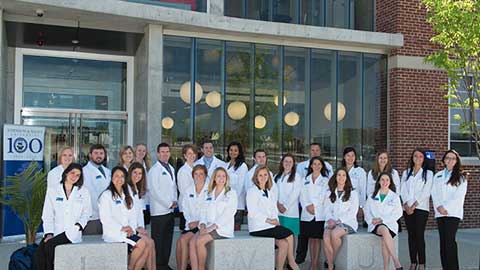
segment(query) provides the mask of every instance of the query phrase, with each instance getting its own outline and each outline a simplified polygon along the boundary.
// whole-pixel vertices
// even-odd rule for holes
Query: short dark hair
[[[208,139],[207,139],[203,141],[202,142],[201,147],[202,149],[204,145],[208,143],[213,145],[211,146],[214,146],[214,144],[212,140]]]
[[[99,149],[103,150],[106,155],[107,153],[106,148],[101,144],[94,144],[90,146],[89,153],[91,154],[94,150],[98,150]]]
[[[74,185],[75,186],[77,186],[79,190],[83,185],[84,181],[83,176],[83,169],[81,165],[77,163],[71,163],[64,171],[62,174],[62,178],[60,183],[62,183],[63,184],[66,180],[67,174],[71,171],[75,169],[79,170],[80,172],[80,176],[78,180]]]
[[[157,150],[157,154],[160,150],[160,148],[165,147],[170,148],[169,144],[164,142],[163,142],[159,144],[158,143]]]
[[[265,150],[263,149],[256,149],[253,154],[254,159],[255,158],[257,153],[261,153],[262,152],[266,154],[267,154]]]
[[[321,150],[321,145],[319,143],[315,142],[314,142],[310,144],[310,147],[314,146],[318,146]]]

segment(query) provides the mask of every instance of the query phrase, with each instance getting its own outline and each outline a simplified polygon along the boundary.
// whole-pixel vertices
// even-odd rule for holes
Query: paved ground
[[[459,249],[459,253],[461,269],[466,270],[480,270],[480,229],[465,229],[459,231],[457,235],[457,241]],[[438,232],[434,230],[426,232],[427,254],[427,269],[432,270],[441,270],[440,257],[439,258]],[[8,269],[8,263],[11,253],[25,244],[20,241],[0,241],[0,270]],[[407,236],[406,230],[399,235],[399,248],[400,259],[406,270],[408,269],[409,263]],[[301,268],[306,270],[309,269],[309,258],[302,266]],[[172,252],[171,262],[170,266],[174,267],[175,265],[174,253]],[[175,232],[174,241],[178,238],[180,232]]]

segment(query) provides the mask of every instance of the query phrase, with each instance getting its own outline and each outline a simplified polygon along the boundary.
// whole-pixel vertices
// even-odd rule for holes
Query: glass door
[[[42,126],[46,128],[45,143],[45,164],[47,171],[57,165],[58,155],[63,147],[70,146],[74,148],[75,156],[77,162],[83,165],[88,162],[88,157],[89,147],[93,144],[101,144],[105,146],[107,150],[107,166],[112,167],[118,163],[118,152],[121,146],[126,143],[127,125],[127,114],[124,112],[103,112],[83,110],[69,110],[43,109],[24,108],[21,113],[23,125]]]

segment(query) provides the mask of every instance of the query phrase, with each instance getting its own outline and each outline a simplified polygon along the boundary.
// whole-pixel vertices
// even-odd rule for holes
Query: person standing
[[[429,201],[431,193],[433,176],[432,171],[426,169],[425,164],[425,155],[423,151],[419,149],[415,149],[411,155],[408,168],[403,172],[401,180],[401,191],[400,195],[403,203],[404,217],[408,233],[408,237],[409,251],[411,264],[410,269],[424,270],[426,262],[425,243],[425,238],[424,234],[427,221],[429,214]]]
[[[227,158],[227,171],[229,175],[231,187],[236,191],[238,197],[237,200],[237,211],[235,215],[235,230],[239,231],[243,222],[243,218],[245,213],[245,198],[246,194],[244,188],[244,181],[245,177],[248,172],[248,168],[245,162],[245,158],[242,145],[238,142],[232,142],[228,145],[227,150],[228,155]]]
[[[267,155],[265,150],[263,149],[257,149],[256,151],[255,149],[253,156],[254,160],[254,164],[247,173],[245,177],[244,190],[247,191],[254,185],[254,181],[253,176],[257,167],[260,166],[267,166]],[[276,193],[277,193],[276,189],[276,185],[275,182],[272,182],[272,191]],[[273,175],[271,171],[269,170],[270,175],[273,180]]]
[[[444,155],[442,159],[445,169],[437,173],[433,179],[432,198],[440,239],[440,256],[443,269],[454,270],[459,269],[458,253],[456,241],[456,234],[458,229],[459,223],[463,218],[463,210],[464,202],[467,190],[467,182],[463,174],[462,167],[459,154],[453,150],[448,150]]]
[[[146,144],[142,143],[140,143],[135,145],[135,161],[140,163],[143,164],[144,167],[147,172],[150,170],[151,166],[151,159],[149,154],[147,148]]]
[[[201,151],[202,149],[203,156],[194,163],[194,165],[203,165],[207,168],[208,172],[208,176],[207,181],[209,180],[212,175],[214,170],[219,167],[226,168],[226,163],[214,156],[214,146],[212,141],[208,140],[207,140],[202,143]]]
[[[100,144],[95,144],[90,147],[89,154],[90,161],[83,167],[84,181],[85,186],[90,194],[92,206],[92,214],[88,223],[84,230],[84,235],[102,234],[102,225],[99,218],[98,201],[101,194],[109,185],[111,181],[111,171],[103,165],[107,156],[106,148]]]
[[[61,184],[60,183],[62,179],[62,175],[64,171],[69,165],[75,161],[74,155],[72,147],[65,147],[60,151],[58,159],[59,165],[54,168],[50,170],[47,176],[47,187],[53,187],[59,184]]]
[[[156,263],[159,270],[171,269],[168,265],[170,256],[173,236],[174,220],[174,216],[173,212],[177,205],[177,190],[175,174],[175,170],[168,162],[170,158],[170,146],[166,143],[160,143],[157,147],[157,157],[158,161],[153,165],[148,173],[147,181],[147,185],[150,196],[151,224],[151,235],[154,240],[156,249]]]
[[[352,147],[346,147],[343,152],[342,167],[346,168],[347,171],[351,180],[352,185],[358,194],[359,202],[359,207],[357,215],[357,219],[364,220],[363,208],[365,204],[366,198],[366,187],[367,175],[364,169],[357,164],[357,157],[356,150]],[[365,222],[363,226],[366,226]]]
[[[134,155],[134,151],[132,147],[128,145],[121,147],[119,153],[119,163],[118,165],[123,167],[128,171],[131,165],[135,160]]]
[[[183,202],[185,197],[188,192],[189,187],[195,183],[192,177],[192,173],[193,165],[197,158],[197,147],[191,144],[183,146],[182,153],[185,160],[185,164],[178,170],[177,177],[177,183],[179,194],[178,205],[179,203],[180,220],[179,229],[183,231],[185,228],[186,222],[183,211],[184,207],[183,206]]]

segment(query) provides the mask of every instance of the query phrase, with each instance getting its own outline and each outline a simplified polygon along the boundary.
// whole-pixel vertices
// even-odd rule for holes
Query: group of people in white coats
[[[463,204],[468,185],[461,169],[460,156],[453,150],[447,151],[442,159],[446,168],[435,175],[425,167],[425,153],[417,148],[412,154],[408,167],[400,178],[398,172],[392,168],[387,151],[378,153],[373,168],[367,173],[357,163],[357,154],[353,147],[344,148],[342,164],[335,172],[330,164],[321,158],[321,146],[317,143],[310,144],[310,158],[296,165],[294,156],[287,153],[282,156],[277,174],[273,175],[267,166],[267,153],[260,149],[254,151],[254,165],[248,170],[242,145],[236,141],[228,144],[226,163],[216,157],[213,142],[205,141],[201,146],[202,157],[197,160],[198,150],[195,145],[185,145],[182,150],[186,163],[175,173],[175,168],[169,164],[170,146],[164,142],[157,146],[157,161],[150,168],[150,159],[144,145],[121,147],[120,164],[111,171],[105,167],[106,149],[100,145],[91,146],[89,163],[83,167],[74,163],[72,148],[67,148],[59,154],[60,164],[49,173],[43,217],[45,235],[35,257],[38,269],[53,269],[54,249],[56,245],[81,242],[82,234],[102,234],[106,242],[126,242],[130,251],[129,269],[171,269],[168,265],[173,237],[174,208],[180,209],[182,234],[176,243],[177,269],[205,269],[207,254],[206,244],[216,239],[234,237],[234,231],[240,229],[244,215],[248,212],[248,230],[253,237],[274,237],[277,248],[276,269],[283,269],[285,265],[297,270],[310,250],[311,270],[320,269],[319,260],[322,240],[326,257],[325,268],[335,269],[334,263],[344,235],[357,232],[359,221],[367,222],[368,231],[382,238],[382,252],[385,270],[389,268],[391,258],[396,269],[403,269],[396,255],[393,239],[399,232],[399,219],[403,216],[407,227],[411,262],[410,269],[425,269],[425,251],[424,232],[429,210],[429,198],[432,197],[439,230],[442,265],[443,269],[459,269],[455,238],[459,223],[463,216]],[[151,219],[151,237],[146,230],[144,218],[146,198],[149,199]],[[294,236],[298,236],[297,253],[294,257]]]

